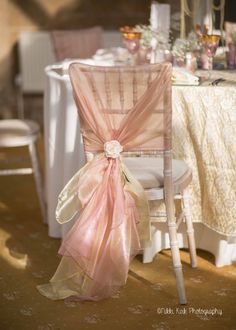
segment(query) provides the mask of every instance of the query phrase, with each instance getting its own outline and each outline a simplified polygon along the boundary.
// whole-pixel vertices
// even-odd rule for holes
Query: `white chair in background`
[[[71,30],[56,30],[51,32],[51,38],[55,53],[57,61],[62,61],[66,59],[70,59],[87,58],[91,57],[96,51],[98,49],[102,47],[102,35],[103,29],[98,26],[85,29]]]
[[[20,175],[33,174],[34,176],[38,196],[41,210],[44,222],[46,222],[46,210],[44,194],[39,162],[37,148],[36,144],[40,133],[40,128],[38,124],[32,121],[28,120],[8,119],[10,120],[0,120],[0,148],[27,147],[28,147],[32,164],[32,168],[24,168],[2,169],[0,171],[0,176],[16,175]]]

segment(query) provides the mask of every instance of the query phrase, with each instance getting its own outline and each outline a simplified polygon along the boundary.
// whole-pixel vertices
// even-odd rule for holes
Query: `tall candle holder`
[[[136,60],[136,55],[139,49],[140,45],[141,32],[137,31],[135,28],[127,26],[123,27],[121,27],[120,30],[122,34],[123,38],[123,41],[127,49],[131,55],[132,57],[132,64],[135,64]]]
[[[215,35],[211,34],[212,35],[204,34],[200,36],[200,40],[201,40],[204,51],[208,58],[208,79],[210,78],[212,69],[213,69],[213,58],[215,54],[219,43],[220,37],[219,35]]]

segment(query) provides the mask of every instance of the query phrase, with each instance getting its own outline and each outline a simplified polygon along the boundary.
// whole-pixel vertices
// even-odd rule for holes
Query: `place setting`
[[[176,86],[189,86],[207,85],[212,86],[234,84],[235,81],[230,73],[236,65],[228,60],[232,58],[231,49],[225,46],[225,37],[218,32],[220,34],[210,34],[206,25],[202,28],[197,24],[185,39],[177,38],[173,43],[168,30],[158,29],[155,21],[160,15],[155,16],[155,4],[151,5],[150,25],[123,26],[119,29],[120,35],[120,46],[109,48],[99,48],[91,58],[79,59],[65,59],[53,67],[60,74],[68,75],[68,69],[70,64],[74,62],[78,62],[90,65],[105,66],[114,66],[141,65],[151,63],[161,63],[168,62],[173,65],[172,83]],[[232,38],[234,38],[234,32],[231,32]]]

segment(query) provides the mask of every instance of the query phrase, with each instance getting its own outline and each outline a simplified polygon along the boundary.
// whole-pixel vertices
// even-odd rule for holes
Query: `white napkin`
[[[89,58],[87,59],[66,59],[61,62],[61,66],[64,72],[67,73],[68,71],[68,67],[69,69],[70,64],[75,62],[91,65],[95,65],[94,60]]]
[[[199,85],[199,77],[196,76],[191,73],[187,70],[183,68],[177,67],[173,67],[172,76],[172,81],[174,85]]]
[[[116,62],[120,62],[124,63],[128,61],[130,56],[130,55],[127,50],[127,49],[121,47],[117,47],[115,48],[101,49],[97,50],[97,51],[93,57],[93,60],[99,65],[100,63],[110,65],[114,65],[118,63]]]
[[[95,61],[114,60],[114,54],[108,49],[100,49],[96,51],[95,55],[93,55],[93,58]]]

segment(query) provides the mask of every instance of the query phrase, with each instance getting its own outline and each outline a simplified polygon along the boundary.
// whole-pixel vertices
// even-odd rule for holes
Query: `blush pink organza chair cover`
[[[98,49],[102,47],[102,28],[98,26],[92,28],[77,30],[56,30],[51,32],[51,37],[53,44],[56,57],[57,61],[61,61],[67,58],[69,59],[80,58],[88,58],[92,56],[96,51]]]
[[[39,292],[51,299],[61,299],[69,297],[80,300],[97,300],[111,296],[126,282],[130,261],[150,239],[148,204],[144,190],[124,165],[120,152],[123,147],[123,152],[132,151],[153,151],[171,148],[170,128],[171,124],[171,106],[163,107],[165,96],[171,94],[171,64],[157,64],[133,67],[96,67],[75,63],[70,65],[69,72],[80,117],[82,133],[86,152],[90,152],[95,154],[94,158],[90,161],[70,180],[61,193],[59,197],[56,215],[59,222],[63,223],[70,220],[79,209],[81,210],[79,218],[62,242],[59,252],[62,256],[60,264],[49,284],[38,286]]]

